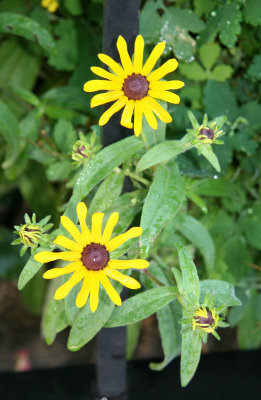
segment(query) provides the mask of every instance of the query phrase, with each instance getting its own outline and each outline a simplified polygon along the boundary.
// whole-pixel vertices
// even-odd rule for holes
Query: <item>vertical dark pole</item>
[[[123,400],[127,399],[127,384],[125,355],[126,353],[126,327],[113,328],[101,330],[98,336],[97,363],[97,389],[99,399],[118,400]],[[139,20],[140,0],[104,0],[104,19],[103,42],[103,53],[109,55],[116,61],[120,61],[119,55],[117,50],[116,43],[118,36],[122,35],[127,42],[130,56],[133,52],[135,39],[139,31]],[[114,115],[110,120],[108,124],[103,127],[103,145],[106,146],[127,136],[131,132],[120,125],[120,115]]]
[[[140,0],[104,0],[103,49],[103,53],[104,53],[110,56],[116,61],[120,62],[118,51],[116,46],[116,42],[119,35],[122,35],[126,41],[128,45],[129,54],[132,55],[134,47],[134,41],[139,32],[139,20]],[[120,125],[120,113],[117,115],[113,115],[108,124],[103,127],[103,145],[106,146],[123,138],[130,134],[130,130],[125,128]]]

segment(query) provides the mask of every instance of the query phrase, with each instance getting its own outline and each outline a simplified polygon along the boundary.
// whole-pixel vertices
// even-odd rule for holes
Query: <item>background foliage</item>
[[[0,232],[1,260],[0,279],[17,279],[30,254],[20,258],[18,248],[10,246],[13,224],[22,223],[24,211],[35,212],[38,220],[50,214],[57,229],[60,214],[66,210],[68,216],[75,219],[74,208],[78,201],[84,197],[91,211],[104,211],[108,214],[116,209],[121,214],[119,231],[125,229],[134,221],[145,229],[141,242],[141,256],[150,258],[150,275],[140,274],[144,291],[125,302],[122,308],[113,310],[113,304],[105,297],[95,316],[86,307],[80,312],[73,306],[76,293],[74,289],[63,303],[52,300],[53,282],[45,291],[45,284],[36,273],[41,264],[30,259],[18,282],[21,289],[35,275],[29,285],[22,291],[27,308],[37,314],[45,300],[43,332],[47,342],[52,343],[57,332],[73,324],[68,343],[69,349],[76,350],[89,341],[103,326],[114,326],[131,323],[132,339],[139,327],[138,321],[156,311],[165,359],[161,364],[153,364],[152,368],[161,369],[180,352],[181,341],[179,320],[181,316],[181,308],[175,297],[173,286],[175,281],[170,268],[180,266],[175,243],[181,243],[193,258],[201,282],[200,291],[214,290],[219,284],[209,280],[226,281],[228,286],[216,290],[217,299],[225,291],[228,306],[239,304],[233,293],[232,284],[242,305],[227,309],[227,318],[232,326],[237,326],[238,345],[242,349],[257,348],[261,343],[261,301],[260,286],[261,256],[260,146],[261,114],[261,55],[260,51],[261,29],[261,14],[259,0],[179,0],[175,1],[149,0],[141,2],[140,31],[146,41],[148,54],[154,44],[163,40],[167,43],[164,58],[175,57],[179,60],[179,67],[172,77],[186,82],[181,92],[181,105],[168,107],[174,121],[166,127],[163,123],[155,134],[146,126],[145,131],[150,149],[167,139],[173,141],[170,157],[152,163],[142,141],[133,136],[98,153],[88,164],[82,165],[72,162],[72,150],[81,130],[87,140],[95,133],[95,144],[100,144],[100,130],[97,123],[101,110],[90,110],[90,96],[82,91],[83,84],[92,76],[89,66],[97,64],[97,55],[101,50],[102,16],[102,2],[98,0],[87,1],[64,0],[54,15],[41,7],[39,0],[3,0],[0,4],[0,93],[0,153],[2,170],[0,191],[4,222]],[[191,124],[187,114],[190,109],[201,123],[205,112],[210,120],[223,115],[228,118],[223,128],[223,145],[212,145],[219,162],[220,173],[194,147],[187,152],[177,150],[181,145],[181,139]],[[121,195],[125,175],[132,179],[133,191]],[[134,240],[128,253],[136,254],[138,243]],[[143,307],[143,313],[131,314],[138,304]],[[81,329],[84,323],[93,329],[86,332]],[[153,302],[153,295],[158,300],[157,307]],[[31,303],[32,294],[39,298]]]

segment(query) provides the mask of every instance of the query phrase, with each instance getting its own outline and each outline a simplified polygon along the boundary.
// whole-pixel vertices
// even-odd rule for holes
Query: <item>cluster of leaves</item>
[[[64,0],[54,16],[42,8],[39,0],[29,0],[25,8],[23,0],[2,1],[0,5],[1,48],[0,53],[0,154],[3,171],[1,175],[1,196],[6,207],[17,209],[17,200],[23,198],[23,205],[37,213],[37,220],[51,215],[59,233],[58,216],[63,212],[76,222],[75,205],[82,199],[87,203],[90,212],[120,212],[120,220],[115,233],[123,232],[135,220],[143,229],[141,241],[132,240],[131,245],[121,247],[115,255],[119,256],[127,252],[133,259],[138,255],[150,260],[149,272],[137,275],[142,284],[142,291],[125,301],[120,308],[116,308],[102,291],[98,310],[92,315],[88,305],[79,311],[75,305],[77,285],[63,301],[54,300],[52,293],[61,282],[59,278],[50,283],[46,292],[38,272],[42,265],[30,258],[19,277],[19,288],[23,289],[26,306],[35,313],[34,304],[44,304],[42,332],[48,345],[54,341],[56,334],[71,325],[68,348],[74,352],[90,341],[102,327],[129,325],[128,356],[135,345],[141,320],[156,312],[164,351],[164,360],[159,364],[152,364],[151,368],[160,370],[182,351],[181,372],[182,385],[186,385],[193,375],[199,360],[201,345],[197,331],[181,332],[182,307],[178,296],[199,292],[199,303],[203,302],[207,291],[214,295],[216,308],[224,304],[227,318],[232,326],[236,326],[239,348],[257,348],[261,343],[260,283],[261,260],[259,251],[261,247],[260,159],[261,67],[260,41],[261,37],[261,14],[258,0],[233,1],[203,0],[166,2],[162,0],[146,0],[141,10],[140,29],[149,47],[162,40],[167,42],[165,57],[176,56],[180,67],[173,77],[185,81],[186,85],[181,94],[181,105],[168,107],[174,122],[167,126],[160,122],[157,133],[144,124],[146,143],[132,136],[99,151],[100,131],[96,124],[99,111],[89,109],[90,97],[82,91],[82,86],[91,76],[89,67],[97,63],[96,54],[101,51],[102,5],[99,1],[86,2]],[[8,247],[10,228],[2,227],[0,278],[17,278],[25,262],[14,248]],[[225,133],[222,145],[200,142],[196,134],[203,121],[203,125],[213,123]],[[74,146],[79,139],[86,140],[92,150],[88,162],[77,162],[72,157]],[[122,194],[125,176],[132,180],[132,191]],[[13,223],[21,223],[19,212]],[[30,301],[33,295],[38,297],[37,301]]]

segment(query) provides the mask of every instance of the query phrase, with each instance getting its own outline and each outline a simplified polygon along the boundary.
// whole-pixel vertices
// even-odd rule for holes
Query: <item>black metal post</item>
[[[98,335],[97,362],[97,392],[99,399],[110,400],[127,400],[127,384],[126,363],[125,359],[126,351],[126,327],[118,327],[120,328],[102,329]],[[120,61],[116,45],[116,42],[119,35],[123,36],[128,45],[129,55],[133,53],[135,39],[139,31],[139,20],[140,0],[104,0],[104,20],[103,43],[103,53],[107,54],[117,61]],[[129,130],[120,125],[120,115],[114,115],[110,120],[108,124],[103,127],[103,146],[106,146],[128,136]],[[122,298],[126,296],[126,291],[123,291]]]

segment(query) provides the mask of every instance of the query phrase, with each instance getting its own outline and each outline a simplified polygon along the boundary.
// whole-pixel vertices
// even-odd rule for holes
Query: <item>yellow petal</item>
[[[57,301],[58,300],[65,298],[68,295],[72,288],[80,282],[83,278],[86,272],[85,271],[83,268],[79,268],[81,269],[76,270],[73,274],[68,280],[67,282],[66,282],[56,290],[54,297]]]
[[[170,114],[157,102],[154,98],[147,96],[147,101],[149,104],[152,110],[157,116],[160,120],[166,123],[168,123],[172,122],[172,118]]]
[[[47,279],[51,279],[68,274],[73,272],[78,268],[82,266],[82,262],[80,261],[76,261],[64,267],[60,268],[54,268],[47,271],[43,274],[43,278]]]
[[[89,244],[91,241],[91,233],[86,224],[87,208],[84,202],[79,202],[77,206],[77,214],[81,228],[83,243],[84,241],[84,245]]]
[[[42,251],[44,252],[40,252],[34,255],[34,259],[39,262],[43,263],[47,263],[56,260],[75,261],[82,259],[81,258],[81,253],[79,252],[74,252],[70,251],[66,252],[56,252],[56,253],[48,251]]]
[[[79,308],[83,307],[86,303],[87,302],[90,291],[90,279],[88,271],[86,271],[86,275],[85,275],[81,289],[76,298],[76,306]]]
[[[140,135],[142,128],[142,118],[143,114],[142,103],[140,100],[136,100],[135,102],[134,113],[134,132],[136,137],[138,137]]]
[[[144,44],[144,40],[142,36],[140,35],[138,35],[135,41],[134,54],[134,59],[133,63],[134,69],[134,73],[139,74],[141,73],[142,69],[143,62]]]
[[[109,241],[114,228],[115,227],[117,223],[119,218],[119,213],[117,212],[115,212],[111,214],[108,220],[104,230],[102,236],[100,243],[106,245]]]
[[[90,307],[92,312],[95,312],[98,306],[99,296],[99,273],[98,271],[96,272],[91,272],[92,277],[91,277],[90,294]]]
[[[151,128],[155,130],[157,129],[157,121],[151,109],[150,104],[147,100],[147,98],[146,96],[143,100],[142,98],[142,105],[144,114],[147,121]]]
[[[52,1],[49,5],[48,7],[48,11],[52,13],[53,13],[58,9],[59,5],[60,4],[56,1]]]
[[[145,76],[146,76],[151,72],[159,58],[162,54],[164,52],[165,46],[165,42],[160,42],[162,43],[157,44],[154,48],[143,67],[141,74]]]
[[[136,280],[135,279],[125,275],[114,269],[109,269],[111,268],[106,267],[104,271],[106,274],[106,275],[115,280],[120,282],[120,283],[128,288],[132,289],[136,289],[140,288],[140,283]]]
[[[124,81],[125,80],[121,77],[117,75],[111,73],[102,68],[98,67],[91,67],[91,71],[95,74],[103,78],[113,81],[117,81],[123,83]]]
[[[82,252],[82,246],[75,242],[62,235],[59,235],[54,241],[54,243],[69,250],[78,252]]]
[[[63,226],[69,233],[74,239],[76,242],[82,245],[84,245],[85,244],[81,234],[73,222],[66,216],[61,216],[61,223]]]
[[[90,80],[84,84],[84,86],[83,90],[87,92],[93,92],[101,90],[121,90],[122,88],[122,83],[105,80]]]
[[[117,100],[122,96],[124,95],[124,92],[122,91],[109,91],[109,92],[98,94],[92,97],[90,105],[91,105],[91,108],[104,104]]]
[[[104,54],[98,54],[99,59],[111,69],[115,74],[124,79],[127,77],[127,74],[121,66],[117,63],[110,57]]]
[[[104,125],[108,122],[112,115],[119,111],[123,106],[127,103],[128,99],[126,96],[123,96],[118,100],[107,110],[103,113],[99,121],[99,125],[102,126]]]
[[[149,266],[149,262],[145,260],[141,259],[136,259],[132,260],[110,260],[106,266],[112,269],[127,269],[131,268],[140,269],[144,269],[148,267]]]
[[[154,81],[158,80],[162,78],[167,74],[174,71],[178,67],[178,63],[176,59],[171,59],[167,61],[163,64],[163,65],[151,73],[147,78],[148,81]]]
[[[104,215],[104,213],[94,213],[92,216],[92,223],[91,238],[91,242],[98,243],[100,243],[101,239],[102,223]]]
[[[173,80],[171,81],[152,81],[149,86],[149,89],[154,90],[161,90],[159,91],[166,90],[176,90],[181,88],[184,86],[184,82],[177,80]]]
[[[175,104],[179,104],[180,102],[180,97],[174,93],[167,91],[163,91],[149,90],[148,93],[149,96],[171,103]]]
[[[126,40],[121,36],[119,36],[117,42],[117,47],[120,57],[122,66],[127,74],[127,75],[131,75],[133,72],[133,66],[128,52]]]
[[[129,129],[131,129],[133,128],[133,124],[131,121],[134,109],[134,104],[135,104],[134,100],[128,100],[128,102],[126,104],[122,113],[121,121],[121,125]]]
[[[120,306],[122,302],[120,296],[110,282],[106,275],[104,271],[100,271],[100,279],[101,283],[112,301],[114,303],[119,306]]]
[[[133,227],[126,232],[122,234],[117,236],[111,240],[109,242],[106,246],[107,250],[110,252],[114,250],[120,246],[128,240],[132,238],[139,237],[142,233],[142,228],[138,227]]]

